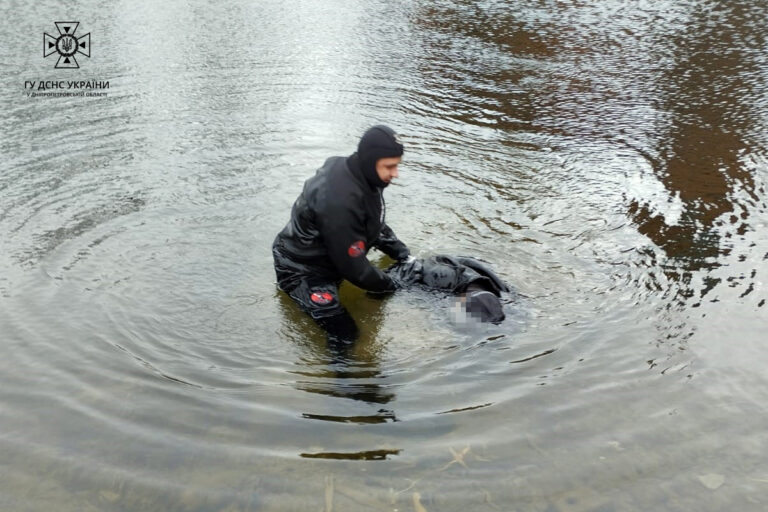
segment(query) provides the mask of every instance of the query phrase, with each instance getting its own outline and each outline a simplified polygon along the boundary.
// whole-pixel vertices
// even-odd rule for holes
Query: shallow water
[[[0,9],[10,29],[0,34],[3,74],[0,203],[0,507],[4,510],[515,510],[519,511],[764,510],[768,502],[766,357],[763,350],[766,325],[768,56],[765,2],[541,2],[526,6],[454,0],[437,2],[284,2],[67,4],[79,35],[91,31],[92,53],[76,70],[54,70],[55,58],[39,56],[39,32],[53,33],[61,14],[58,2],[6,3]],[[452,322],[451,299],[412,290],[379,301],[348,285],[341,294],[363,332],[349,362],[338,362],[327,350],[322,332],[275,288],[269,249],[305,179],[330,155],[350,153],[363,129],[380,121],[396,127],[408,148],[398,184],[386,189],[388,222],[416,255],[467,254],[487,260],[517,291],[501,327],[467,328]],[[109,80],[107,98],[30,98],[23,89],[25,80],[69,80]]]

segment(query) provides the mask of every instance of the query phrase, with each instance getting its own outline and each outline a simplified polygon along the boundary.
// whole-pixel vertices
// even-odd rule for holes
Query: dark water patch
[[[558,349],[550,349],[535,355],[509,362],[512,364],[527,362],[553,353]]]
[[[385,409],[380,409],[376,415],[366,416],[342,416],[322,415],[306,413],[301,414],[303,418],[324,421],[328,421],[342,423],[367,424],[378,424],[398,421],[394,413]]]
[[[387,449],[385,450],[373,450],[350,453],[329,452],[325,453],[303,453],[299,455],[303,458],[314,459],[343,460],[363,460],[367,461],[376,460],[376,461],[385,460],[392,456],[398,455],[403,450],[397,450]]]
[[[452,409],[448,411],[442,411],[435,414],[450,414],[454,413],[471,411],[484,408],[489,407],[493,405],[492,403],[487,403],[478,405]]]

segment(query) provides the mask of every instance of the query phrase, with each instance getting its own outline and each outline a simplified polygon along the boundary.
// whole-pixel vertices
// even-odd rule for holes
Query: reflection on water
[[[764,28],[752,18],[756,14],[740,6],[728,6],[722,14],[723,23],[713,27],[704,13],[697,13],[682,28],[680,36],[673,41],[682,48],[675,53],[679,56],[669,70],[669,89],[662,100],[670,113],[670,123],[659,142],[656,153],[663,156],[654,169],[672,197],[678,197],[683,204],[682,214],[674,226],[654,225],[654,218],[645,208],[640,216],[640,229],[671,256],[690,269],[706,268],[720,252],[730,253],[729,247],[722,247],[719,232],[725,215],[728,223],[734,224],[735,234],[743,234],[749,226],[740,217],[749,214],[750,205],[740,205],[735,194],[743,192],[755,199],[755,181],[744,160],[754,147],[761,143],[752,136],[758,130],[752,103],[762,84],[759,78],[759,56],[734,46],[739,41],[752,41]]]
[[[316,360],[311,360],[305,355],[301,360],[301,366],[289,372],[299,377],[294,386],[299,390],[339,398],[345,398],[373,404],[387,404],[396,398],[391,386],[386,383],[387,376],[379,369],[376,354],[366,349],[377,336],[376,322],[372,324],[373,330],[363,328],[359,341],[354,345],[327,339],[317,326],[308,326],[309,318],[300,312],[299,308],[285,293],[279,292],[279,300],[285,323],[291,326],[299,316],[304,322],[304,328],[296,332],[295,338],[301,345],[306,346],[307,330],[315,331],[314,338],[323,340],[310,349]],[[375,414],[363,416],[340,416],[305,413],[301,416],[310,419],[324,419],[328,421],[363,423],[382,423],[388,421],[397,421],[394,412],[380,408]],[[344,287],[340,296],[344,302],[354,303],[357,307],[352,308],[353,315],[370,318],[378,316],[381,303],[378,299],[361,300],[358,292],[356,297],[350,297],[349,287]],[[368,321],[365,326],[371,325]]]
[[[766,236],[767,6],[762,2],[544,2],[512,8],[506,2],[324,3],[117,3],[106,7],[84,0],[68,6],[92,37],[92,57],[71,73],[111,82],[108,98],[33,99],[23,96],[22,81],[61,78],[19,35],[49,31],[61,8],[48,2],[0,7],[12,29],[1,34],[7,83],[1,94],[4,163],[0,175],[0,319],[4,356],[0,361],[0,508],[11,510],[549,510],[762,510],[768,497],[763,452],[768,396],[764,371]],[[377,300],[348,285],[341,296],[361,330],[359,342],[345,351],[327,344],[324,333],[275,287],[270,247],[303,183],[327,156],[348,154],[365,128],[381,121],[398,128],[408,148],[399,181],[387,190],[388,222],[416,255],[465,254],[486,260],[519,292],[504,305],[507,318],[500,326],[460,326],[451,319],[452,298],[414,290]]]

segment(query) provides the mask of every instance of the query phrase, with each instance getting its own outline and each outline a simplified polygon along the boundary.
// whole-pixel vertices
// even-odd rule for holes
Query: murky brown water
[[[766,334],[768,123],[767,2],[540,1],[527,5],[453,0],[437,2],[145,2],[70,2],[64,15],[58,2],[3,3],[2,118],[0,197],[0,509],[17,511],[500,510],[556,512],[764,510],[768,506]],[[363,129],[379,121],[396,127],[408,145],[399,185],[387,189],[389,223],[416,254],[469,254],[488,260],[519,292],[503,325],[476,332],[451,324],[449,299],[408,291],[378,302],[349,286],[341,292],[364,333],[349,365],[334,364],[319,330],[275,289],[269,248],[303,182],[328,155],[349,153]],[[78,35],[91,32],[92,54],[75,70],[54,70],[55,57],[41,57],[38,40],[64,16],[79,21]],[[24,92],[25,81],[74,79],[110,80],[106,98],[29,98]]]

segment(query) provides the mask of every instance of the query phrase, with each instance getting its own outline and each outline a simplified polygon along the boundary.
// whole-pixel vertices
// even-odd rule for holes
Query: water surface
[[[57,2],[7,3],[0,9],[10,30],[3,31],[0,202],[0,508],[7,510],[418,510],[604,511],[765,509],[768,496],[765,332],[766,328],[768,53],[765,2],[539,2],[529,5],[449,0],[437,2],[133,2],[73,2],[63,14]],[[412,290],[379,301],[348,285],[341,292],[363,333],[348,362],[335,361],[320,330],[275,288],[270,247],[303,183],[327,156],[350,153],[365,128],[382,121],[398,129],[408,148],[398,184],[386,189],[388,222],[416,255],[463,254],[486,259],[519,293],[505,305],[509,319],[499,327],[466,329],[451,322],[451,299]],[[91,31],[92,53],[77,70],[57,70],[39,55],[39,38],[64,16],[79,20],[78,34]],[[105,98],[29,98],[23,81],[73,79],[110,80]]]

